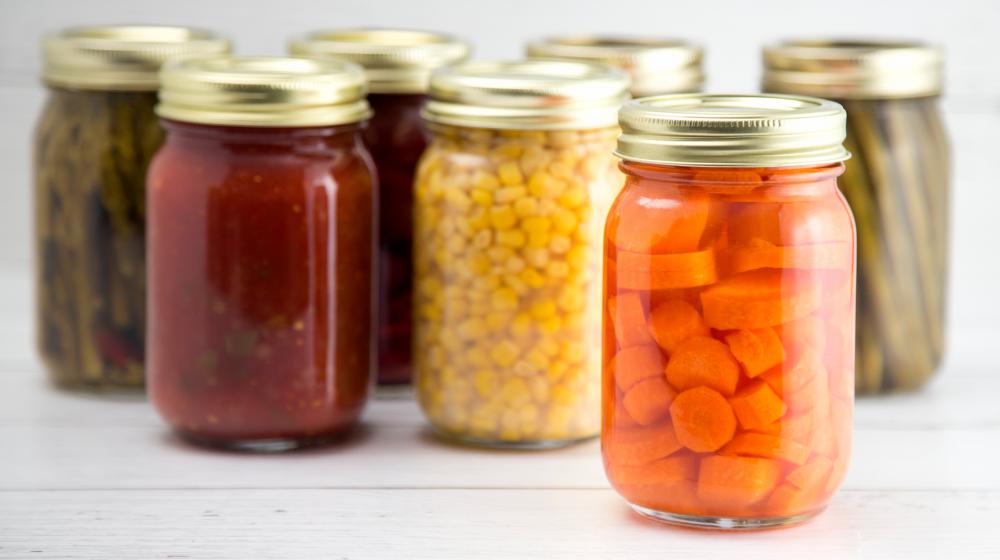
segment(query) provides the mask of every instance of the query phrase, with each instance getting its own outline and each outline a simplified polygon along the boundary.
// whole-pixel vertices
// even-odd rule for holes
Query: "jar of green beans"
[[[848,131],[845,145],[853,155],[839,184],[854,212],[858,234],[858,290],[857,303],[856,386],[858,393],[880,393],[915,389],[925,384],[939,365],[943,351],[949,232],[950,164],[949,144],[938,105],[943,79],[943,55],[937,48],[916,42],[793,41],[765,48],[763,89],[768,92],[805,94],[835,99],[847,109]]]
[[[52,379],[60,386],[79,389],[141,389],[144,383],[145,283],[145,177],[148,164],[164,137],[154,112],[159,68],[166,60],[182,56],[229,52],[229,42],[205,31],[179,27],[147,26],[111,26],[68,29],[45,38],[43,43],[44,79],[50,93],[37,125],[34,148],[36,288],[39,351]]]

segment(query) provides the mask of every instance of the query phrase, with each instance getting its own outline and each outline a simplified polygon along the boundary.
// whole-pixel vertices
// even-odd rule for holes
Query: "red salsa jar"
[[[724,529],[751,529],[795,523],[820,512],[842,482],[850,455],[853,406],[854,352],[855,227],[851,213],[836,184],[844,169],[845,112],[837,103],[808,97],[780,96],[680,95],[645,98],[624,104],[619,116],[623,131],[617,149],[626,183],[610,211],[605,231],[602,451],[608,480],[635,510],[648,517],[677,524]]]
[[[215,57],[190,59],[164,67],[158,112],[168,136],[152,163],[148,178],[149,332],[149,393],[157,411],[184,437],[207,445],[258,450],[281,450],[323,442],[342,435],[357,422],[369,391],[374,355],[372,276],[376,194],[371,161],[359,134],[369,114],[362,71],[351,63],[303,58],[243,58]]]
[[[470,51],[468,45],[451,36],[422,31],[381,29],[352,29],[315,32],[291,42],[290,49],[293,54],[336,58],[356,63],[365,69],[369,85],[368,101],[375,113],[363,134],[365,143],[372,155],[379,176],[380,202],[380,225],[378,245],[378,383],[383,386],[409,384],[411,377],[411,342],[413,211],[413,180],[417,163],[428,142],[428,133],[420,112],[424,104],[431,70],[464,60]]]

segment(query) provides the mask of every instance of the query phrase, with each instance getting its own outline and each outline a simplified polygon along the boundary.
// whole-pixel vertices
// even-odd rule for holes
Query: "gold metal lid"
[[[456,126],[503,129],[588,129],[614,126],[618,109],[627,96],[628,76],[620,70],[603,65],[579,62],[547,60],[528,60],[524,61],[474,61],[440,69],[433,73],[430,82],[429,99],[423,114],[430,122]]]
[[[335,125],[362,121],[372,114],[365,97],[365,80],[362,68],[348,62],[328,59],[281,57],[243,57],[215,56],[190,58],[166,64],[161,71],[160,103],[155,110],[161,117],[181,121],[206,124],[267,127]]]
[[[615,154],[626,160],[669,165],[723,167],[786,167],[827,164],[847,160],[850,156],[842,143],[846,134],[846,112],[839,104],[827,100],[802,96],[778,95],[678,94],[644,98],[627,102],[621,109],[619,119],[622,130]]]
[[[343,59],[361,65],[366,71],[370,91],[374,93],[423,93],[427,91],[429,76],[434,69],[466,60],[469,54],[469,45],[453,36],[425,31],[390,29],[346,29],[314,32],[290,42],[289,49],[292,54]]]
[[[785,42],[764,48],[763,57],[765,67],[763,85],[764,91],[814,95],[838,99],[892,98],[922,97],[940,95],[943,84],[943,53],[939,48],[918,42],[845,40],[806,40]]]
[[[124,25],[120,26],[80,27],[66,29],[43,39],[43,80],[51,86],[116,91],[155,91],[159,85],[158,72],[162,64],[169,60],[187,56],[229,53],[230,42],[204,30],[185,27]]]
[[[629,74],[632,80],[631,93],[636,97],[670,93],[694,92],[700,90],[704,81],[702,65],[703,51],[701,47],[679,40],[652,38],[604,36],[568,36],[546,38],[530,43],[526,50],[529,58],[548,58],[597,62],[621,68]]]

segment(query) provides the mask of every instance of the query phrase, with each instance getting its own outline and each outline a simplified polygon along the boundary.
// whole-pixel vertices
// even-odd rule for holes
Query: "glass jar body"
[[[414,353],[417,393],[425,414],[439,432],[454,439],[480,445],[536,447],[557,446],[595,436],[599,429],[599,395],[600,247],[603,218],[622,182],[611,155],[617,129],[578,131],[489,130],[440,126],[421,161],[415,185],[415,316]]]
[[[153,110],[156,102],[156,92],[109,92],[52,88],[36,129],[34,153],[34,195],[37,291],[36,301],[39,350],[51,378],[60,386],[90,390],[142,389],[144,381],[145,297],[145,178],[150,159],[162,143],[163,133]]]
[[[292,129],[208,126],[165,121],[169,136],[151,166],[149,177],[149,394],[160,414],[183,436],[208,445],[276,450],[316,443],[341,435],[356,422],[368,395],[374,357],[373,262],[376,196],[371,163],[356,125]]]
[[[378,384],[383,385],[402,385],[410,383],[411,373],[412,290],[413,202],[413,180],[418,160],[426,147],[428,134],[420,112],[425,96],[420,94],[369,94],[368,99],[374,111],[374,115],[364,133],[365,143],[372,155],[379,178],[380,208],[378,254],[379,283],[378,288]]]
[[[915,389],[925,385],[940,365],[944,345],[947,286],[950,194],[950,148],[935,98],[885,100],[841,100],[848,113],[848,133],[845,145],[853,155],[839,184],[857,219],[859,275],[858,287],[857,392],[866,394]]]
[[[844,477],[850,452],[853,403],[855,232],[850,210],[835,185],[842,164],[810,169],[720,168],[673,167],[625,162],[626,184],[610,212],[605,233],[602,450],[607,476],[615,488],[639,513],[670,522],[718,528],[753,528],[793,523],[821,511]]]

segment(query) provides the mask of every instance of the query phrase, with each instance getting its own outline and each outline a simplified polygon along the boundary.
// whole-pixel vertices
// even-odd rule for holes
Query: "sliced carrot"
[[[827,493],[831,493],[838,488],[844,479],[849,465],[849,458],[847,454],[838,456],[834,463],[834,465],[829,477],[823,490]]]
[[[642,253],[683,253],[697,250],[709,215],[709,197],[702,193],[682,192],[675,191],[667,193],[664,189],[648,185],[637,184],[625,192],[618,204],[619,215],[610,225],[610,235],[619,249]]]
[[[695,336],[684,341],[676,347],[665,369],[666,379],[676,390],[681,391],[701,386],[709,387],[728,396],[733,395],[739,382],[740,372],[739,366],[726,345],[712,338],[701,336]]]
[[[854,383],[855,377],[853,371],[853,363],[850,369],[842,367],[836,370],[828,370],[830,391],[831,396],[841,401],[852,401],[854,394]]]
[[[766,327],[758,329],[746,329],[727,334],[725,339],[733,355],[743,367],[747,376],[753,378],[776,366],[780,365],[785,359],[785,352],[780,339],[773,329]]]
[[[767,383],[760,381],[755,381],[737,392],[729,401],[740,424],[744,429],[757,431],[765,429],[769,426],[776,423],[788,409],[781,399],[771,388]]]
[[[630,486],[659,486],[668,488],[676,486],[678,483],[696,480],[697,476],[697,457],[686,454],[681,456],[669,457],[661,459],[642,465],[612,465],[610,471],[614,484]]]
[[[780,227],[780,245],[799,245],[835,242],[852,242],[854,237],[854,225],[850,211],[846,209],[846,203],[838,198],[837,200],[807,201],[794,202],[783,205],[779,213]]]
[[[710,511],[702,504],[696,493],[697,469],[697,458],[690,455],[695,468],[695,478],[691,481],[680,481],[670,486],[660,485],[653,485],[626,487],[617,487],[630,503],[635,504],[655,510],[690,515],[709,515]]]
[[[823,319],[814,315],[810,315],[784,323],[775,329],[788,356],[794,359],[798,358],[806,347],[811,347],[820,355],[824,354],[828,335],[826,323]]]
[[[817,489],[803,490],[788,482],[784,482],[776,488],[772,494],[762,504],[761,508],[765,514],[776,516],[787,516],[801,514],[815,510],[823,505],[826,492]]]
[[[624,407],[635,421],[642,425],[648,425],[669,417],[669,408],[675,397],[676,393],[667,383],[662,375],[645,379],[635,384],[627,393],[622,401]]]
[[[798,392],[818,375],[825,374],[825,368],[818,354],[807,346],[796,361],[789,368],[787,361],[784,367],[771,368],[759,377],[769,384],[779,395],[786,396]]]
[[[615,405],[613,416],[609,424],[609,429],[626,429],[638,427],[641,425],[628,413],[623,404],[623,398],[619,398]]]
[[[769,269],[762,269],[743,273],[721,280],[703,291],[701,297],[704,318],[709,327],[726,330],[749,329],[773,326],[808,315],[821,304],[821,284],[818,279],[807,273]]]
[[[622,289],[643,290],[661,290],[694,287],[713,283],[717,278],[714,250],[712,248],[694,252],[670,254],[655,254],[621,251],[617,252],[615,265],[617,286]]]
[[[635,466],[644,465],[668,456],[682,448],[673,428],[668,423],[659,425],[642,427],[631,430],[616,430],[605,437],[603,443],[606,447],[605,451],[611,462],[617,465]]]
[[[778,459],[798,465],[803,465],[809,457],[810,449],[803,445],[792,440],[771,435],[747,432],[738,434],[723,448],[720,453],[744,456],[751,456]]]
[[[680,444],[696,452],[709,452],[716,451],[732,439],[736,428],[736,419],[731,407],[724,397],[718,392],[706,387],[697,387],[680,393],[674,400],[670,409],[675,433]]]
[[[833,462],[829,459],[821,455],[815,455],[807,463],[791,471],[786,477],[786,481],[803,490],[810,490],[822,487],[833,468]]]
[[[781,245],[781,235],[780,212],[783,205],[779,203],[749,202],[751,203],[736,203],[731,206],[728,225],[730,242],[735,245],[744,245],[755,239],[763,240],[775,245]]]
[[[826,269],[842,269],[849,266],[853,259],[851,244],[844,242],[822,243],[785,247],[776,245],[763,239],[755,238],[745,245],[737,246],[727,252],[727,269],[731,274],[764,268],[821,270]]]
[[[642,345],[648,345],[654,342],[648,328],[645,305],[640,295],[634,292],[625,292],[608,299],[608,307],[614,329],[617,344],[623,348]]]
[[[715,455],[703,458],[700,465],[697,495],[707,504],[723,509],[745,507],[759,502],[774,490],[781,476],[782,468],[778,461],[764,458]]]
[[[816,422],[816,416],[814,412],[809,411],[793,416],[787,416],[779,423],[780,429],[777,434],[784,438],[801,443],[809,443],[812,437],[814,425]]]
[[[829,390],[826,371],[820,363],[819,369],[814,371],[807,381],[797,389],[789,385],[790,376],[786,374],[785,386],[782,397],[791,412],[799,412],[815,408],[821,411],[826,411],[829,404]],[[801,371],[797,369],[792,371]],[[791,375],[799,375],[794,373]]]
[[[666,362],[659,348],[653,345],[623,348],[616,354],[610,367],[613,368],[615,379],[618,386],[622,391],[627,391],[641,380],[662,375]]]
[[[679,344],[694,336],[710,336],[710,331],[693,305],[687,301],[678,299],[663,301],[650,312],[650,329],[653,337],[658,345],[669,354],[674,352]]]

